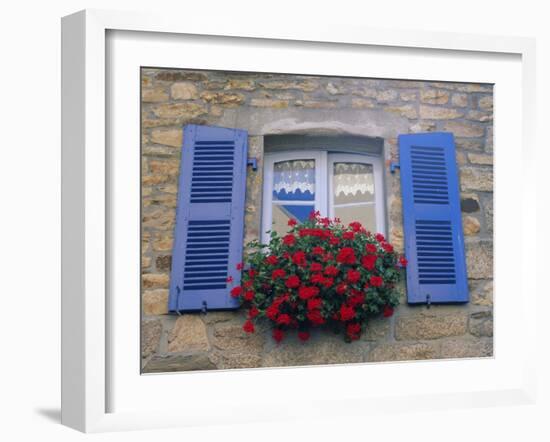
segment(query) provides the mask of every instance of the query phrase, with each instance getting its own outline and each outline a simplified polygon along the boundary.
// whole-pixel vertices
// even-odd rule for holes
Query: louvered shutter
[[[460,204],[459,184],[456,164],[454,138],[451,132],[399,135],[399,146],[405,245],[405,254],[409,263],[407,267],[407,294],[409,303],[440,303],[465,302],[469,300]]]
[[[187,125],[184,129],[184,138],[181,161],[170,287],[169,311],[188,311],[237,308],[238,304],[229,294],[231,285],[226,282],[227,276],[232,276],[235,284],[240,284],[240,271],[236,271],[236,265],[242,260],[247,151],[247,132],[243,130],[193,125]]]

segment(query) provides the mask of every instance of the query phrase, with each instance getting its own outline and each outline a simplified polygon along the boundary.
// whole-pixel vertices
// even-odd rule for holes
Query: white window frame
[[[377,155],[357,153],[343,153],[320,150],[304,150],[277,152],[267,152],[264,157],[264,169],[261,230],[260,240],[264,243],[269,243],[269,236],[268,232],[272,227],[272,206],[273,172],[274,164],[281,161],[302,160],[315,160],[315,197],[313,201],[293,201],[292,204],[301,205],[312,205],[325,216],[334,217],[333,196],[333,177],[332,170],[335,162],[353,162],[373,165],[375,192],[376,222],[377,232],[385,234],[385,200],[384,193],[382,158]]]

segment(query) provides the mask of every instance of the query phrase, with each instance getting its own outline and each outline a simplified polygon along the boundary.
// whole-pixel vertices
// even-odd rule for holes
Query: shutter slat
[[[247,132],[242,130],[193,125],[187,125],[184,129],[184,138],[180,171],[177,211],[170,286],[169,311],[195,311],[204,309],[232,309],[238,307],[238,303],[229,295],[230,287],[225,280],[231,275],[235,284],[240,284],[240,273],[235,267],[242,259],[247,150]]]
[[[407,294],[409,303],[425,303],[429,297],[431,303],[467,302],[469,298],[467,280],[460,203],[458,179],[453,135],[449,133],[428,133],[399,135],[399,147],[405,244],[405,253],[409,263],[407,267]]]

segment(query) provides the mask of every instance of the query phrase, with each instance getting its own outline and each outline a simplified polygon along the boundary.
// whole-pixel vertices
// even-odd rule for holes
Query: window
[[[302,221],[306,219],[312,210],[318,210],[322,216],[337,217],[345,224],[354,221],[360,221],[368,230],[385,233],[383,177],[381,157],[376,155],[339,153],[323,151],[302,151],[267,153],[265,158],[263,218],[262,223],[262,241],[267,242],[269,238],[267,231],[273,230],[280,234],[286,233],[288,229],[287,221],[292,218]]]

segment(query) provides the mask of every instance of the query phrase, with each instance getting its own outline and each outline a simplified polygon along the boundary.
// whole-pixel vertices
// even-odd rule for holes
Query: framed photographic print
[[[63,423],[83,431],[173,426],[334,415],[330,401],[340,401],[342,416],[359,403],[355,412],[369,413],[383,400],[389,412],[405,406],[463,407],[469,404],[528,403],[531,397],[530,339],[534,329],[517,307],[533,302],[533,282],[497,252],[511,230],[521,239],[531,224],[532,178],[523,174],[531,151],[533,43],[525,39],[341,29],[322,34],[312,27],[297,31],[214,26],[201,20],[183,25],[169,18],[87,10],[63,19]],[[284,393],[290,390],[304,392],[289,405]],[[514,252],[525,257],[529,244]],[[318,389],[319,381],[338,388]]]

